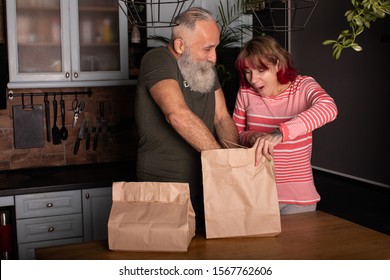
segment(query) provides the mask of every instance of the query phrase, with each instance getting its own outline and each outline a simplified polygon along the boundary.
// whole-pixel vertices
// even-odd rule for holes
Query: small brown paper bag
[[[113,182],[113,202],[108,223],[108,235],[109,249],[115,251],[158,251],[185,252],[195,234],[195,214],[190,199],[188,183],[139,182]]]
[[[247,236],[277,236],[281,231],[280,214],[275,179],[274,168],[273,162],[268,162],[264,157],[259,166],[254,167],[255,155],[255,148],[235,148],[231,149],[221,149],[202,151],[201,155],[203,179],[204,199],[206,234],[206,238],[240,237]]]

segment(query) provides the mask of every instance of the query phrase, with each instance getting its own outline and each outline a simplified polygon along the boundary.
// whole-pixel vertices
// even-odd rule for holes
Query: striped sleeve
[[[316,81],[312,77],[308,77],[302,81],[302,82],[300,91],[305,93],[308,109],[299,114],[295,117],[288,121],[280,124],[280,129],[283,135],[283,141],[292,140],[299,136],[301,136],[311,132],[316,129],[334,120],[338,113],[337,107],[334,101]]]
[[[240,140],[240,144],[246,146],[248,146],[248,138],[251,131],[247,130],[247,123],[246,109],[247,105],[245,104],[244,95],[243,91],[240,89],[237,94],[235,106],[233,113],[233,119],[236,124],[239,134]]]

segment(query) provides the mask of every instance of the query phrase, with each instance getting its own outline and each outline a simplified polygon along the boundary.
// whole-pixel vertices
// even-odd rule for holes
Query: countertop
[[[6,196],[30,193],[58,191],[75,189],[79,189],[95,187],[104,187],[109,186],[116,181],[135,181],[135,162],[131,161],[126,162],[104,163],[96,164],[55,167],[35,168],[14,170],[0,171],[0,196]]]
[[[187,252],[181,253],[153,252],[133,252],[113,251],[109,250],[107,241],[98,241],[44,248],[37,248],[36,253],[36,259],[75,260],[129,260],[133,259],[138,260],[174,259],[183,260],[208,260],[229,259],[248,260],[253,259],[288,260],[334,260],[349,259],[353,260],[390,259],[390,236],[320,211],[284,216],[281,217],[282,230],[281,234],[275,237],[252,237],[234,238],[206,239],[203,234],[198,234],[192,239]]]

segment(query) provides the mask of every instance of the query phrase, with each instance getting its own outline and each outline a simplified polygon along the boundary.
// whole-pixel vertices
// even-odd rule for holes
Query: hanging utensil
[[[85,103],[86,102],[82,101],[79,102],[77,98],[77,94],[76,93],[75,98],[72,103],[72,109],[74,112],[74,114],[72,128],[76,127],[77,121],[79,117],[79,116],[84,109],[85,107]]]
[[[90,118],[87,131],[86,140],[86,150],[89,150],[90,146],[90,143],[91,135],[93,131],[93,120],[91,116]]]
[[[100,113],[100,123],[102,130],[102,134],[103,144],[104,146],[108,146],[109,137],[108,136],[108,128],[107,121],[104,116],[104,103],[102,100],[99,105]]]
[[[68,131],[65,126],[65,102],[64,102],[62,94],[61,93],[60,108],[61,114],[62,126],[60,130],[60,137],[62,140],[66,140],[68,136]]]
[[[79,130],[79,133],[75,143],[74,149],[73,153],[76,155],[78,151],[80,144],[81,140],[84,139],[85,133],[86,124],[86,120],[84,117],[84,119]]]
[[[48,94],[45,94],[44,101],[45,109],[45,113],[46,131],[46,138],[47,142],[51,142],[51,133],[50,116],[50,104],[48,98]]]
[[[12,107],[13,114],[14,136],[14,144],[16,149],[21,148],[40,148],[44,146],[43,116],[43,110],[42,105],[33,105],[33,99],[32,94],[30,94],[31,104],[26,106],[24,103],[24,94],[22,94],[22,105],[16,105]]]
[[[93,141],[93,150],[96,151],[97,149],[98,139],[99,135],[100,123],[99,118],[97,121],[96,128]]]
[[[56,145],[61,144],[61,138],[59,129],[56,124],[57,118],[57,104],[56,97],[54,94],[53,107],[53,112],[54,118],[53,116],[54,122],[54,126],[53,124],[52,132],[53,144]]]

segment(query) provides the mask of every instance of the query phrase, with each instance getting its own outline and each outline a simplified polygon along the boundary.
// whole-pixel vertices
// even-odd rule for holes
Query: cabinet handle
[[[76,78],[78,78],[78,73],[76,71],[74,74],[75,79]]]
[[[68,78],[70,77],[70,73],[68,72],[66,72],[65,77]]]
[[[53,232],[55,230],[54,227],[49,227],[48,230],[48,232]]]
[[[46,207],[49,208],[53,207],[53,203],[47,203]]]
[[[90,194],[88,193],[86,193],[85,196],[86,199],[89,199],[90,198]]]

